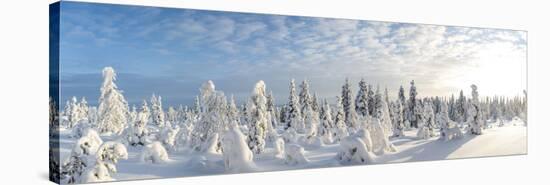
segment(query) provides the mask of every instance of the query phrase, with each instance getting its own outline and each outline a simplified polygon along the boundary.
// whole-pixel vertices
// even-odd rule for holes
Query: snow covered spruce
[[[113,68],[107,67],[102,70],[103,78],[96,107],[88,103],[86,97],[71,97],[61,112],[50,112],[50,126],[60,131],[61,171],[58,175],[62,183],[79,183],[107,181],[117,179],[135,179],[142,175],[149,175],[145,169],[155,168],[154,177],[165,177],[225,173],[232,173],[329,166],[399,162],[419,159],[444,159],[450,156],[471,156],[472,150],[455,148],[456,143],[494,138],[505,141],[517,141],[522,135],[526,121],[526,96],[508,97],[480,97],[477,85],[471,85],[471,96],[467,97],[461,90],[457,96],[437,97],[423,96],[414,81],[410,82],[408,97],[403,86],[398,87],[393,100],[387,88],[367,83],[367,79],[362,79],[354,86],[349,78],[344,80],[338,94],[319,97],[314,85],[305,79],[297,86],[294,79],[290,79],[288,94],[273,94],[267,83],[261,80],[250,86],[252,90],[245,98],[236,99],[232,94],[228,100],[224,92],[216,87],[213,81],[207,81],[199,88],[200,94],[194,97],[193,105],[175,105],[168,99],[154,94],[150,97],[144,97],[138,105],[129,105],[125,98],[124,93],[116,84],[117,74]],[[447,147],[453,149],[452,153],[440,156],[431,153],[427,150],[443,150]],[[409,148],[419,148],[427,152],[414,152]],[[279,101],[275,97],[289,97]],[[493,137],[496,133],[507,137]],[[56,103],[50,100],[50,107]],[[434,145],[441,148],[429,148]]]

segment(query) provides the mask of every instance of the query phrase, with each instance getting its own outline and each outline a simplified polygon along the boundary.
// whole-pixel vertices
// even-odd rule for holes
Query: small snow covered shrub
[[[98,134],[94,129],[89,128],[81,132],[83,133],[82,137],[78,140],[77,141],[72,151],[73,152],[77,153],[79,155],[89,155],[95,153],[95,152],[103,142],[99,135]]]
[[[431,136],[430,132],[428,128],[429,127],[423,126],[422,126],[418,129],[417,134],[417,138],[422,139],[429,139]]]
[[[179,127],[175,128],[165,127],[162,131],[160,135],[159,141],[161,141],[165,148],[166,148],[171,151],[175,150],[176,145],[176,141],[178,133],[180,129]]]
[[[191,139],[191,134],[193,130],[193,120],[187,120],[180,128],[179,132],[177,134],[176,138],[177,138],[175,142],[176,146],[180,147],[184,147],[189,146]]]
[[[245,136],[241,133],[240,129],[236,127],[232,127],[232,128],[225,132],[222,139],[223,157],[224,164],[226,171],[235,172],[240,172],[253,170],[252,169],[254,165],[253,158],[253,153],[249,148],[246,142]]]
[[[78,183],[80,180],[82,175],[87,167],[90,166],[89,156],[95,153],[99,147],[103,142],[95,130],[88,128],[85,130],[80,132],[82,136],[75,144],[68,159],[63,165],[63,173],[62,171],[63,178],[66,183]]]
[[[336,157],[338,161],[342,164],[346,165],[351,164],[366,164],[374,162],[373,154],[369,152],[369,150],[366,145],[361,138],[354,136],[348,136],[341,141],[340,146],[339,152],[338,152]]]
[[[295,144],[287,144],[285,147],[285,164],[291,165],[306,164],[310,161],[305,157],[304,152],[305,154],[304,148],[299,145]]]
[[[169,160],[168,155],[166,150],[161,143],[157,141],[144,147],[140,156],[140,160],[143,162],[150,162],[155,164],[162,163],[163,163]]]
[[[140,145],[142,146],[149,142],[147,138],[149,135],[149,133],[146,126],[149,119],[148,113],[148,109],[146,108],[146,104],[144,101],[144,105],[145,109],[138,113],[134,122],[134,123],[129,126],[125,131],[125,141],[127,145],[134,146]]]
[[[96,161],[95,166],[88,168],[81,178],[81,183],[98,182],[114,180],[111,177],[112,174],[117,172],[116,165],[119,159],[128,159],[128,154],[126,148],[123,144],[116,142],[109,141],[102,144],[98,150],[96,154]]]

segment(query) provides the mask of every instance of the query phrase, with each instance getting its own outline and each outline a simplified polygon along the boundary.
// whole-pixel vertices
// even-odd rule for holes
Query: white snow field
[[[256,172],[313,168],[346,166],[337,160],[336,156],[340,148],[340,144],[325,144],[318,148],[305,149],[305,157],[307,161],[303,163],[291,164],[285,163],[285,159],[281,157],[276,157],[273,143],[266,143],[265,152],[258,155],[254,154],[253,159],[254,164],[253,169],[245,171],[225,170],[223,154],[194,152],[189,149],[181,151],[169,151],[169,159],[159,164],[148,162],[143,162],[140,158],[143,146],[128,147],[128,160],[119,160],[116,166],[118,172],[112,175],[115,180],[129,180],[159,178],[180,177],[247,172]],[[422,161],[479,157],[527,154],[527,128],[521,120],[514,120],[500,126],[491,125],[479,135],[464,134],[463,138],[444,141],[435,136],[427,140],[416,138],[417,129],[406,130],[403,137],[390,139],[398,152],[386,152],[382,155],[374,156],[372,160],[365,164],[381,164],[418,161]],[[65,160],[69,156],[76,139],[70,138],[71,130],[61,130],[60,145],[61,159]],[[106,136],[101,136],[105,142],[114,140],[113,138]]]

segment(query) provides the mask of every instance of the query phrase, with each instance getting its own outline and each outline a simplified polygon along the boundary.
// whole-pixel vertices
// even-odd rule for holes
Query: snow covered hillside
[[[425,161],[479,157],[527,154],[527,127],[522,123],[512,121],[501,127],[486,129],[484,134],[479,136],[467,135],[463,138],[458,140],[444,141],[436,137],[426,140],[417,140],[415,129],[405,131],[405,137],[390,139],[391,143],[395,146],[398,152],[391,153],[374,157],[374,161],[366,164],[381,164],[416,161]],[[170,154],[170,161],[160,164],[147,163],[140,161],[141,148],[128,149],[128,159],[120,161],[117,167],[117,172],[113,177],[118,180],[127,180],[174,177],[196,176],[201,175],[235,173],[224,169],[223,155],[202,156],[189,150],[179,151]],[[308,162],[303,164],[289,165],[285,164],[284,159],[273,157],[274,148],[267,148],[265,154],[254,157],[255,169],[247,172],[254,172],[284,170],[343,166],[336,158],[339,148],[339,144],[329,144],[313,150],[305,150],[304,155]],[[66,130],[61,132],[61,153],[64,159],[68,157],[74,141],[69,137],[70,131]]]

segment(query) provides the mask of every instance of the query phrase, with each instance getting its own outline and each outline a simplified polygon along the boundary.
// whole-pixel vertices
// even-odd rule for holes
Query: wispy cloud
[[[480,84],[480,94],[493,94],[510,95],[519,93],[525,88],[526,48],[526,33],[521,31],[380,22],[337,19],[266,15],[205,11],[72,3],[68,3],[62,16],[62,51],[62,63],[67,66],[63,71],[69,74],[87,71],[99,71],[103,66],[111,65],[121,72],[163,77],[146,81],[152,85],[174,82],[174,90],[181,91],[182,96],[194,92],[198,86],[187,86],[174,81],[190,81],[197,84],[212,78],[219,88],[244,100],[256,80],[263,79],[281,102],[286,101],[288,81],[292,78],[299,80],[306,78],[311,81],[313,90],[323,97],[335,97],[345,77],[349,77],[354,84],[362,77],[370,83],[388,87],[392,91],[414,79],[418,84],[421,96],[446,95],[468,87],[472,83]],[[150,94],[156,90],[145,88]],[[79,96],[94,96],[84,93]],[[135,93],[127,89],[127,94]],[[134,82],[138,79],[126,79]],[[501,84],[502,80],[510,83]]]

